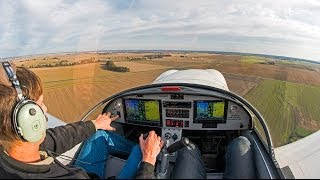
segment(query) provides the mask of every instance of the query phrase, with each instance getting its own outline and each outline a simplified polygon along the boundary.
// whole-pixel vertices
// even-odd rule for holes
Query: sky
[[[52,0],[48,1],[36,0],[7,1],[3,0],[0,3],[0,58],[38,54],[65,52],[106,50],[198,50],[227,51],[266,54],[294,57],[320,61],[320,0],[280,0],[276,1],[256,0],[170,0],[82,0],[77,1],[71,0]]]

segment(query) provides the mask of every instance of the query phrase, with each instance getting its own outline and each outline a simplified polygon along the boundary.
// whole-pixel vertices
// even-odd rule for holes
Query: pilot
[[[0,178],[72,178],[90,178],[94,177],[105,178],[105,173],[106,163],[109,154],[116,154],[129,155],[128,160],[116,178],[134,178],[145,177],[150,171],[149,169],[155,165],[156,157],[159,153],[163,145],[161,138],[151,131],[145,141],[141,136],[139,140],[140,146],[112,132],[116,129],[109,124],[119,117],[110,117],[110,113],[100,115],[94,120],[83,122],[77,122],[53,128],[46,129],[47,124],[47,119],[45,115],[47,108],[43,101],[43,89],[40,78],[34,73],[26,68],[19,67],[17,68],[12,64],[6,63],[2,63],[0,69]],[[85,141],[82,146],[77,157],[73,162],[66,166],[60,163],[55,157],[71,149],[78,144]]]
[[[82,178],[106,178],[105,171],[109,154],[129,156],[126,162],[116,178],[122,179],[141,178],[154,178],[154,172],[157,155],[159,154],[164,144],[160,137],[153,131],[150,131],[148,136],[145,140],[141,134],[138,145],[113,132],[115,129],[109,124],[119,117],[110,117],[110,113],[99,115],[96,119],[84,122],[80,121],[62,126],[47,129],[47,120],[46,116],[47,108],[43,102],[43,89],[40,78],[34,73],[26,68],[19,67],[17,68],[12,64],[6,63],[1,63],[0,72],[0,178],[70,178],[75,179]],[[226,167],[225,178],[254,178],[253,166],[251,162],[252,156],[251,144],[245,137],[239,137],[232,141],[227,150],[226,157]],[[195,146],[192,148],[186,148],[180,149],[177,153],[177,157],[176,164],[173,170],[172,178],[192,178],[203,179],[207,177],[205,167],[198,148]],[[64,165],[57,160],[56,157],[76,146],[79,142],[83,142],[80,150],[77,155],[70,164]]]

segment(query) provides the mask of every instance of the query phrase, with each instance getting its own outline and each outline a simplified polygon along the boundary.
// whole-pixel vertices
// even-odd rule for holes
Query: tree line
[[[34,65],[29,65],[28,68],[37,68],[52,67],[69,66],[79,65],[82,64],[86,64],[100,62],[104,62],[107,60],[96,60],[91,58],[89,59],[85,59],[75,62],[69,62],[66,60],[62,60],[57,62],[47,63],[41,63]],[[25,66],[23,63],[21,66]]]
[[[130,68],[122,66],[116,66],[113,61],[109,60],[108,60],[105,65],[105,69],[112,71],[121,72],[130,72]]]

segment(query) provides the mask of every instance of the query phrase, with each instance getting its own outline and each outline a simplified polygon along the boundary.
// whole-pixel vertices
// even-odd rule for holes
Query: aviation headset
[[[47,119],[41,107],[35,102],[31,100],[26,97],[24,97],[21,89],[20,84],[14,71],[9,62],[2,62],[2,65],[7,75],[9,80],[12,84],[16,91],[18,96],[17,99],[17,103],[14,108],[12,116],[12,123],[14,132],[21,140],[31,142],[36,142],[40,140],[45,136],[46,130],[46,123]]]

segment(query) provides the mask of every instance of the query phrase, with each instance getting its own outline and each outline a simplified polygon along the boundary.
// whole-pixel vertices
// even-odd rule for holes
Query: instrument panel
[[[159,127],[162,128],[173,128],[195,130],[238,130],[249,129],[251,125],[251,117],[246,109],[239,105],[229,100],[218,98],[205,96],[173,94],[153,94],[151,95],[137,95],[127,96],[115,100],[109,103],[105,109],[113,114],[117,114],[120,116],[116,121],[121,123],[134,124],[145,126]]]
[[[114,115],[120,115],[116,122],[132,125],[144,126],[161,129],[161,137],[166,140],[166,144],[169,145],[181,139],[184,130],[205,131],[210,130],[222,131],[229,130],[243,130],[252,128],[252,121],[249,112],[242,106],[232,101],[226,99],[202,95],[188,95],[180,93],[170,93],[166,94],[127,95],[109,102],[103,110],[105,112],[110,112]],[[174,155],[171,156],[174,160]]]

